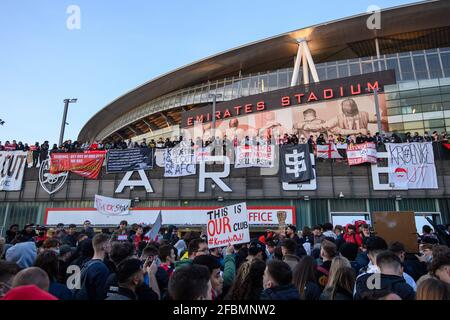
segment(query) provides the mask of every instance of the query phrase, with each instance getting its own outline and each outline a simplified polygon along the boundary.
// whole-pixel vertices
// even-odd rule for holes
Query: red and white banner
[[[361,163],[366,163],[377,164],[377,154],[376,145],[371,142],[367,142],[362,144],[349,145],[347,149],[347,154],[348,162],[349,166],[363,164]]]
[[[55,174],[67,171],[72,172],[83,177],[90,179],[95,179],[97,178],[103,164],[106,155],[106,151],[88,151],[84,153],[52,153],[50,163],[50,173]]]
[[[342,157],[339,153],[335,144],[326,144],[322,145],[317,145],[316,148],[317,154],[317,158],[330,159],[342,159]]]
[[[164,208],[130,208],[129,215],[125,217],[129,224],[137,223],[154,224],[160,212],[162,215],[162,224],[167,225],[171,224],[176,225],[206,225],[208,220],[205,213],[219,207],[168,207]],[[95,208],[47,208],[44,223],[47,225],[57,225],[58,223],[82,225],[85,220],[89,220],[94,225],[117,225],[125,218],[122,216],[111,216],[100,214]],[[247,209],[249,226],[277,226],[280,224],[296,224],[296,211],[295,207],[287,206],[269,206],[265,207],[261,206],[255,207],[249,206]]]

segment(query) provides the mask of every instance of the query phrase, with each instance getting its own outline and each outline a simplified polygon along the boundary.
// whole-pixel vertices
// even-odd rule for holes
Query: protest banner
[[[164,159],[164,164],[165,170],[164,177],[179,177],[191,175],[196,175],[196,166],[194,156],[193,148],[180,148],[176,148],[166,149]]]
[[[207,225],[208,247],[210,249],[218,247],[250,242],[249,221],[249,216],[248,218],[246,202],[237,204],[212,210],[208,211],[206,214],[208,220]]]
[[[131,148],[133,149],[115,150],[109,150],[107,156],[107,173],[127,172],[132,171],[153,169],[154,156],[152,148]]]
[[[427,142],[425,143],[414,143],[386,144],[386,148],[388,153],[389,183],[393,183],[397,188],[408,189],[438,189],[437,175],[434,158],[433,147],[431,142]]]
[[[309,148],[308,144],[302,144],[298,145],[285,145],[281,146],[280,151],[280,173],[282,182],[291,183],[296,183],[311,180],[315,178],[314,170],[313,170]]]
[[[376,164],[377,162],[377,154],[376,145],[371,142],[365,142],[367,143],[360,144],[348,145],[347,151],[347,155],[348,161],[349,166],[358,165],[363,163],[367,163]]]
[[[21,190],[24,173],[27,160],[27,152],[21,151],[0,151],[0,191],[17,191]]]
[[[274,166],[274,154],[275,146],[271,145],[262,145],[258,146],[236,146],[235,168],[246,168],[250,167],[271,168]]]
[[[211,148],[209,147],[200,147],[195,150],[195,163],[197,164],[204,160],[207,157],[211,156]]]
[[[50,160],[50,174],[56,174],[67,171],[72,172],[85,178],[90,179],[96,179],[100,171],[104,161],[106,153],[106,151],[91,151],[83,153],[52,153]]]
[[[94,207],[96,208],[99,213],[109,216],[120,216],[129,215],[129,210],[131,206],[131,200],[127,199],[119,199],[101,196],[99,195],[95,195],[95,203]]]

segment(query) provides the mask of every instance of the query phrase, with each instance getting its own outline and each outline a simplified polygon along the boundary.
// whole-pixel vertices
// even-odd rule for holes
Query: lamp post
[[[377,125],[378,131],[380,135],[384,133],[382,127],[382,122],[380,110],[379,99],[379,90],[378,88],[374,88],[373,90],[375,107],[376,114],[377,120]],[[367,90],[370,92],[371,92],[371,90]]]
[[[209,98],[213,98],[212,113],[212,137],[215,139],[216,118],[216,110],[217,98],[221,98],[222,96],[222,94],[209,94]]]
[[[68,107],[70,103],[76,103],[77,101],[77,99],[65,99],[64,102],[64,109],[62,122],[61,126],[59,142],[59,146],[61,146],[63,142],[64,134],[66,123],[67,114],[68,110]]]

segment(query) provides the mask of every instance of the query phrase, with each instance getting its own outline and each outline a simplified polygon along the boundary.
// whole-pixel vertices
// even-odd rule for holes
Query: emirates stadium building
[[[228,136],[231,128],[243,130],[243,135],[277,124],[279,135],[300,129],[295,123],[309,112],[325,120],[334,116],[335,101],[349,96],[369,114],[378,103],[382,114],[374,121],[367,119],[364,129],[373,133],[381,130],[387,132],[450,132],[450,1],[424,1],[416,3],[358,15],[303,28],[241,46],[204,59],[164,74],[122,95],[95,114],[83,127],[78,137],[79,142],[155,139],[179,136],[205,139],[207,129],[211,127],[213,99],[217,101],[215,114],[217,130]],[[96,222],[91,213],[95,195],[132,199],[136,211],[172,209],[180,218],[178,225],[187,226],[198,210],[244,201],[255,210],[255,226],[264,226],[264,212],[288,210],[288,221],[302,227],[330,221],[337,225],[356,219],[368,220],[374,211],[411,211],[415,213],[418,229],[424,221],[420,219],[424,214],[438,223],[448,223],[450,219],[450,157],[435,145],[435,160],[438,188],[401,190],[389,185],[369,166],[348,166],[346,162],[325,161],[316,163],[317,178],[313,187],[283,187],[277,172],[258,168],[232,169],[223,180],[232,191],[226,191],[208,178],[202,190],[198,176],[165,178],[163,168],[145,171],[151,186],[119,188],[125,174],[107,174],[104,169],[97,180],[90,180],[71,174],[63,186],[53,193],[43,190],[39,169],[26,169],[21,190],[12,192],[0,191],[0,224],[32,222],[54,224],[57,220],[48,220],[52,212],[63,222],[70,223],[65,217],[79,209],[82,219],[89,217],[96,225],[114,225],[116,220]],[[207,171],[222,170],[222,165],[212,165]],[[301,132],[306,136],[312,129]]]

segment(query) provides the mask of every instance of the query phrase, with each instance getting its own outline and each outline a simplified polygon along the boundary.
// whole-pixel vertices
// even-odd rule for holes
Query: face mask
[[[60,249],[52,249],[52,251],[54,251],[59,257],[60,253]]]

